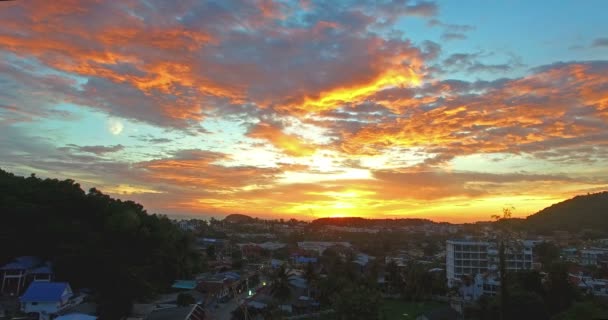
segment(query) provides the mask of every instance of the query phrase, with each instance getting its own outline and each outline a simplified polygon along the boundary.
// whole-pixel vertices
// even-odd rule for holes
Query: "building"
[[[602,248],[592,248],[588,249],[584,249],[580,251],[580,264],[588,266],[598,266],[605,262],[608,262],[608,249]]]
[[[497,272],[487,272],[478,274],[473,278],[467,278],[467,280],[461,282],[461,285],[459,289],[459,295],[466,301],[475,301],[479,299],[482,295],[491,296],[496,296],[500,289],[500,280]]]
[[[493,242],[470,240],[448,240],[446,243],[446,275],[449,287],[459,286],[463,277],[466,276],[473,278],[478,274],[482,274],[491,271],[497,271],[499,267],[499,257],[497,244]],[[533,243],[521,242],[506,249],[506,266],[508,271],[529,270],[533,267]]]
[[[329,248],[336,247],[351,248],[351,244],[348,242],[338,242],[318,241],[305,241],[301,242],[298,242],[298,248],[309,251],[315,251],[318,255],[322,255],[325,250]]]
[[[608,279],[595,279],[591,276],[587,276],[582,273],[575,274],[569,273],[568,275],[568,279],[570,283],[576,286],[583,292],[598,297],[608,297]]]
[[[21,308],[22,311],[28,314],[33,313],[38,314],[40,320],[47,320],[51,319],[61,311],[74,305],[70,303],[70,299],[74,296],[71,288],[69,284],[64,282],[32,282],[25,292],[20,298]]]
[[[50,263],[44,262],[39,258],[30,256],[16,257],[13,261],[1,267],[0,268],[0,276],[2,280],[0,288],[0,294],[11,295],[16,296],[22,293],[25,288],[27,288],[32,281],[51,281],[53,274]]]
[[[466,275],[473,277],[477,274],[483,273],[487,271],[489,266],[488,255],[488,251],[490,248],[490,243],[470,240],[448,240],[446,244],[446,276],[448,280],[448,286],[453,287]]]

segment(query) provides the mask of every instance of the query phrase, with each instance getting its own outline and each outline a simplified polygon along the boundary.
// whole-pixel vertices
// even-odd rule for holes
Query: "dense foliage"
[[[74,180],[39,179],[33,175],[25,179],[0,170],[0,263],[4,263],[17,256],[30,255],[53,261],[57,280],[67,281],[75,288],[88,288],[94,292],[99,302],[99,312],[102,318],[109,319],[117,318],[129,311],[132,302],[137,299],[144,299],[168,287],[174,279],[187,277],[200,267],[199,257],[192,245],[192,239],[176,227],[167,217],[148,214],[141,205],[134,202],[114,199],[93,188],[86,194]]]
[[[399,226],[405,227],[406,226],[417,226],[429,223],[434,223],[430,220],[426,219],[416,219],[412,218],[404,219],[369,219],[357,217],[337,217],[335,218],[322,218],[316,219],[311,222],[311,225],[316,227],[321,226],[332,226],[353,227],[366,228],[378,226],[394,227]]]
[[[530,229],[540,232],[545,232],[557,230],[572,231],[577,232],[586,229],[591,229],[601,231],[605,233],[608,232],[608,191],[599,193],[577,196],[573,198],[553,205],[542,210],[535,214],[528,217],[525,222]]]

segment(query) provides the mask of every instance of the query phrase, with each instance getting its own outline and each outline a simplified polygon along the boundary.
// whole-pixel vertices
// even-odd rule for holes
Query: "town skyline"
[[[113,196],[142,203],[150,212],[177,217],[221,217],[235,213],[259,217],[310,220],[323,217],[419,218],[456,223],[486,221],[506,207],[514,207],[514,217],[524,217],[573,196],[608,190],[608,50],[606,2],[594,1],[583,3],[516,2],[492,3],[433,1],[258,1],[186,2],[170,5],[164,2],[14,1],[0,2],[0,151],[0,168],[18,175],[74,180],[87,189],[94,187]]]

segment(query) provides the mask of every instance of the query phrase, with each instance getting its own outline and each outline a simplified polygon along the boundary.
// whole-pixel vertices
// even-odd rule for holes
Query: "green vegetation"
[[[591,229],[599,231],[603,233],[608,233],[608,191],[599,193],[577,196],[573,198],[553,205],[540,211],[537,213],[528,217],[525,221],[525,225],[532,230],[539,232],[551,232],[556,230],[560,230],[576,232],[586,229]]]
[[[438,302],[408,302],[401,300],[385,299],[382,303],[380,310],[381,315],[381,319],[392,320],[401,320],[414,319],[418,316],[425,312],[438,308],[445,305]]]
[[[128,312],[133,301],[150,297],[168,288],[175,279],[188,277],[200,269],[201,261],[193,246],[193,240],[179,229],[166,217],[148,214],[141,205],[134,202],[114,199],[93,188],[86,194],[74,180],[40,179],[33,175],[27,178],[16,176],[0,169],[0,264],[17,256],[28,255],[38,256],[53,262],[57,280],[67,281],[75,288],[88,288],[94,291],[101,319],[117,319]]]

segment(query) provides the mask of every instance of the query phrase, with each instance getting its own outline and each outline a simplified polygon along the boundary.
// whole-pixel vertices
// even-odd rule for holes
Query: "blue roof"
[[[315,257],[310,257],[298,256],[300,257],[296,257],[296,259],[295,259],[297,263],[317,263],[318,259]]]
[[[29,256],[21,256],[23,257],[18,257],[16,258],[11,262],[3,266],[0,270],[20,270],[24,269],[26,270],[31,268],[37,265],[41,262],[37,257]]]
[[[64,282],[41,282],[33,281],[30,285],[24,294],[21,296],[20,301],[23,302],[49,302],[60,301],[63,294],[65,290],[69,288],[69,284]]]
[[[307,288],[308,286],[306,279],[296,276],[294,276],[289,279],[290,286],[291,285],[298,288]]]
[[[239,274],[234,272],[225,272],[222,274],[226,277],[230,278],[234,280],[240,280],[240,278],[241,278]]]
[[[196,288],[197,284],[198,283],[194,280],[176,280],[172,286],[172,288],[177,289],[186,289],[191,290]]]

